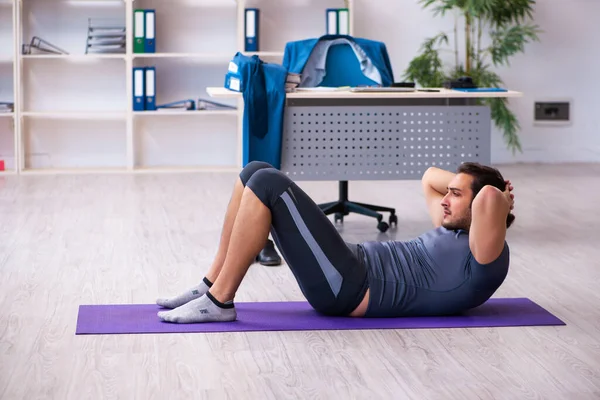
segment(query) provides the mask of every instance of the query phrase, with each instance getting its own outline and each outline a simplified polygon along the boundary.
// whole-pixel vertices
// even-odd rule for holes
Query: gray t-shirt
[[[509,262],[509,248],[505,241],[503,252],[495,261],[485,265],[479,264],[470,252],[468,232],[461,230],[455,231],[440,227],[423,234],[415,239],[407,241],[367,242],[361,243],[367,268],[370,291],[370,298],[366,316],[371,317],[382,317],[455,314],[479,306],[489,299],[504,281],[508,272]]]

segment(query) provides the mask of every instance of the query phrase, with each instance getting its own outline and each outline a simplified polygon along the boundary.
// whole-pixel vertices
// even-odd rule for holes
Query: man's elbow
[[[431,172],[430,171],[432,167],[429,167],[423,174],[421,180],[423,182]]]
[[[490,202],[498,202],[504,200],[504,195],[502,191],[495,187],[490,185],[485,185],[479,192],[476,196],[474,200],[478,200],[481,202],[489,203]]]
[[[505,217],[509,210],[509,205],[503,192],[491,185],[485,185],[473,199],[472,209],[476,210],[480,213],[485,214],[492,212],[497,212]]]
[[[433,172],[438,170],[439,169],[433,166],[429,166],[425,171],[423,175],[423,178],[433,173]]]
[[[438,169],[435,167],[431,166],[424,172],[421,179],[421,183],[424,185],[430,185],[431,175],[435,174],[435,171]]]

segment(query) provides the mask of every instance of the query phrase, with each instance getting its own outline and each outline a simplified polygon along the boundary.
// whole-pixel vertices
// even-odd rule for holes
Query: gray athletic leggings
[[[271,235],[295,277],[302,292],[311,306],[318,312],[329,315],[348,315],[360,304],[368,288],[367,273],[362,253],[359,246],[345,242],[339,234],[335,227],[314,201],[287,176],[267,163],[254,161],[246,166],[239,175],[244,186],[248,186],[259,199],[270,209],[272,217]]]

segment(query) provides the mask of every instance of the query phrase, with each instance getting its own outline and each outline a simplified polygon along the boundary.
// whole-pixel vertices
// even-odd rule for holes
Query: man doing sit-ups
[[[346,243],[331,222],[312,199],[285,174],[266,163],[252,161],[241,172],[237,180],[226,212],[218,250],[210,268],[200,284],[173,298],[156,300],[158,305],[172,309],[158,312],[159,319],[167,322],[188,323],[235,320],[237,316],[233,299],[248,269],[264,246],[270,232],[310,305],[318,312],[328,315],[359,317],[390,317],[444,315],[460,313],[483,304],[495,293],[507,275],[509,263],[509,249],[505,239],[507,229],[514,220],[512,185],[495,169],[473,163],[463,163],[455,174],[435,167],[429,168],[423,176],[422,183],[429,212],[435,228],[412,240],[402,241],[371,241],[358,244]]]

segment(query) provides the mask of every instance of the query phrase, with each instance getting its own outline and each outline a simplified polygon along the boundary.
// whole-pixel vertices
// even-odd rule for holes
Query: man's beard
[[[463,229],[461,230],[469,231],[471,220],[470,216],[466,216],[464,217],[454,221],[448,222],[443,222],[442,225],[445,228],[449,230],[454,230]]]

